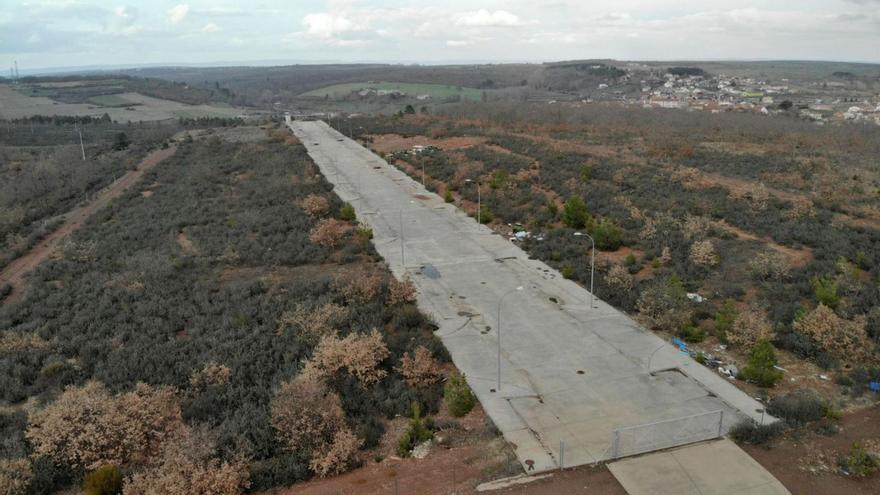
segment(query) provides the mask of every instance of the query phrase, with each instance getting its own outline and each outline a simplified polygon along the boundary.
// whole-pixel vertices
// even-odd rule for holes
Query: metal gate
[[[611,458],[615,459],[707,440],[722,437],[723,409],[659,422],[620,428],[613,432],[611,451]]]

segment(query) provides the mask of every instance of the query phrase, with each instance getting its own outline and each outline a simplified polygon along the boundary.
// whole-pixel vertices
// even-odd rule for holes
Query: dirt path
[[[127,189],[138,182],[146,172],[176,152],[176,145],[168,148],[154,151],[138,164],[137,168],[128,172],[104,189],[88,204],[74,208],[64,215],[65,219],[64,223],[22,256],[14,260],[0,271],[0,286],[11,284],[13,291],[2,303],[9,303],[19,298],[25,275],[51,256],[57,249],[61,241],[82,226],[91,215],[105,206],[113,199],[118,197]]]

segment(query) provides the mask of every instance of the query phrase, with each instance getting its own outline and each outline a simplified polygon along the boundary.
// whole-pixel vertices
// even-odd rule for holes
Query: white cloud
[[[356,30],[355,23],[344,16],[326,13],[307,14],[303,19],[303,24],[306,29],[306,34],[311,37],[323,40],[332,40],[339,35]]]
[[[511,13],[503,10],[498,10],[491,12],[485,9],[481,9],[477,11],[462,13],[455,16],[455,24],[459,26],[486,27],[509,27],[520,26],[524,24],[517,15]]]
[[[179,4],[174,7],[168,10],[168,18],[169,22],[173,24],[177,24],[181,22],[186,17],[189,12],[190,8],[188,4]]]
[[[207,33],[215,33],[221,31],[220,27],[213,23],[207,23],[201,30],[202,32]]]
[[[459,47],[466,46],[470,44],[468,41],[460,40],[446,40],[446,45],[450,47]]]

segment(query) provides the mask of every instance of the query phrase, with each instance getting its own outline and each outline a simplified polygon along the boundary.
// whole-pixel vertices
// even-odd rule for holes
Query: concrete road
[[[659,422],[654,426],[624,430],[617,442],[618,456],[714,438],[745,417],[760,419],[759,404],[711,370],[700,365],[598,298],[591,309],[589,293],[540,261],[532,260],[518,247],[463,213],[366,149],[320,122],[294,122],[290,125],[342,199],[353,204],[360,220],[373,228],[375,246],[398,277],[410,273],[419,290],[419,306],[435,318],[440,328],[437,332],[495,424],[515,447],[523,466],[533,464],[535,472],[615,458],[614,433],[616,429]],[[500,389],[498,381],[499,326],[500,330]]]
[[[629,495],[790,495],[789,491],[769,472],[731,441],[723,439],[627,459],[608,464],[609,469]]]

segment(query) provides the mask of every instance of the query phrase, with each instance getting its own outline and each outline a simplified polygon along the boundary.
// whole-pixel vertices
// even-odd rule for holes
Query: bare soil
[[[862,479],[855,478],[836,472],[836,457],[848,453],[853,442],[880,441],[880,407],[875,406],[844,415],[840,422],[841,431],[836,435],[828,436],[812,431],[799,431],[789,435],[768,449],[749,445],[742,446],[745,450],[790,490],[792,494],[853,495],[880,494],[880,472]],[[813,473],[805,465],[808,457],[815,457],[810,453],[823,452],[830,464],[830,471]]]
[[[2,301],[6,304],[15,301],[20,296],[25,275],[53,255],[63,240],[83,225],[92,214],[104,207],[130,187],[140,181],[144,174],[165,159],[173,155],[176,151],[176,145],[168,148],[155,151],[142,160],[135,169],[128,172],[97,194],[95,198],[85,205],[76,207],[64,215],[65,219],[63,224],[36,245],[29,251],[13,261],[0,271],[0,285],[9,283],[13,289],[12,294]]]

